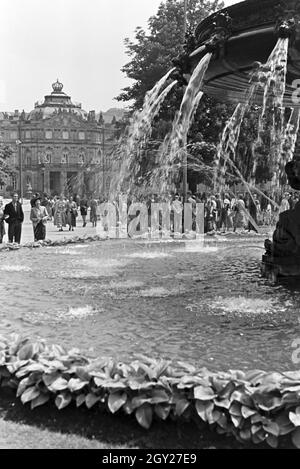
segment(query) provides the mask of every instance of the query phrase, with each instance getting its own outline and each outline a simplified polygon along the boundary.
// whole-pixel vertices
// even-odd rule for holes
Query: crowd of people
[[[240,193],[231,196],[229,192],[221,194],[195,194],[188,192],[186,202],[191,204],[193,217],[193,229],[195,230],[197,203],[204,203],[204,232],[224,232],[241,230],[258,231],[258,227],[262,225],[267,226],[275,225],[280,213],[294,208],[299,199],[299,194],[286,192],[280,197],[270,198],[267,194],[247,193]],[[63,231],[66,227],[73,232],[77,225],[77,218],[80,212],[83,227],[87,226],[88,210],[90,214],[90,222],[95,228],[99,219],[98,207],[104,200],[84,196],[81,198],[76,195],[67,197],[63,195],[50,197],[45,194],[41,195],[36,193],[31,200],[31,206],[30,219],[32,223],[34,241],[45,240],[47,223],[52,221],[59,231]],[[12,201],[4,206],[3,199],[0,198],[0,243],[2,243],[6,231],[4,226],[8,225],[8,242],[20,244],[24,215],[22,205],[19,201],[18,193],[13,193]],[[180,226],[175,226],[181,218],[174,214],[184,214],[183,207],[183,197],[177,194],[160,197],[153,195],[146,200],[149,217],[149,227],[151,223],[151,204],[156,203],[168,203],[170,210],[172,231],[181,230]],[[127,198],[128,211],[132,203],[146,201],[136,198]]]
[[[69,231],[73,231],[76,226],[76,220],[80,212],[84,228],[87,226],[87,221],[88,209],[90,209],[90,221],[93,227],[97,226],[97,206],[101,202],[93,198],[73,196],[65,197],[63,194],[59,196],[50,197],[46,194],[42,194],[36,193],[31,200],[30,220],[32,223],[34,241],[46,240],[46,227],[48,222],[52,221],[59,231],[64,231],[64,228],[68,227]],[[4,206],[3,202],[3,198],[0,198],[0,242],[1,244],[6,233],[5,225],[8,225],[8,242],[13,243],[20,244],[24,214],[22,206],[19,200],[19,196],[16,191],[12,196],[12,201]]]
[[[210,195],[204,194],[194,197],[196,201],[204,203],[205,209],[205,232],[218,231],[226,232],[231,230],[235,232],[239,229],[258,232],[258,226],[273,226],[276,224],[279,214],[287,210],[294,208],[295,204],[299,201],[299,197],[297,193],[292,194],[288,192],[284,193],[283,196],[270,197],[267,193],[263,193],[259,194],[255,193],[251,194],[247,192],[230,196],[230,193]]]

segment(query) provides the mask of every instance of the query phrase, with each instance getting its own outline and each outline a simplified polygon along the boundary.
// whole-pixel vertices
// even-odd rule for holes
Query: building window
[[[79,164],[84,164],[85,160],[85,156],[84,153],[80,153],[79,156]]]
[[[32,161],[31,154],[28,152],[26,155],[26,166],[30,167],[32,165]]]
[[[27,130],[25,132],[25,137],[26,139],[30,139],[31,137],[31,131]]]
[[[61,163],[64,164],[68,164],[68,153],[66,152],[65,151],[62,155],[61,159]]]
[[[17,179],[16,175],[13,175],[12,178],[12,182],[13,190],[16,190],[17,188]]]
[[[45,132],[45,138],[48,139],[52,139],[52,134],[53,136],[52,131],[49,130]]]
[[[13,140],[17,140],[18,136],[18,135],[17,131],[11,131],[10,134],[10,139]]]
[[[81,132],[83,131],[79,132],[78,136],[79,138],[79,140],[84,140],[85,138],[85,132]]]
[[[69,139],[69,132],[67,131],[63,131],[62,135],[65,140]]]

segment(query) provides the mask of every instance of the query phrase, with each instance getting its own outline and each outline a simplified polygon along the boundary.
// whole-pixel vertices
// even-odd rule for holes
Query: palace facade
[[[110,185],[112,163],[110,155],[114,142],[114,133],[115,129],[113,124],[105,124],[101,118],[97,120],[95,111],[86,112],[82,109],[81,104],[73,103],[70,96],[63,92],[63,84],[57,80],[52,86],[53,91],[44,97],[44,101],[35,103],[34,109],[28,113],[16,111],[12,113],[0,112],[0,142],[12,148],[12,165],[16,171],[16,175],[12,179],[10,184],[0,186],[0,195],[7,197],[12,190],[17,190],[25,197],[30,197],[31,193],[42,192],[51,195],[74,193],[81,195],[85,194],[100,197],[106,196]]]

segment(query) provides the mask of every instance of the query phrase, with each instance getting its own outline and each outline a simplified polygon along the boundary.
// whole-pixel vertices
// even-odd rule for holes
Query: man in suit
[[[10,243],[13,243],[15,240],[15,243],[20,244],[22,227],[22,224],[24,220],[24,215],[23,211],[22,206],[18,199],[19,199],[18,193],[14,193],[12,197],[12,202],[6,205],[4,211],[4,217],[9,226],[8,231],[8,238]]]

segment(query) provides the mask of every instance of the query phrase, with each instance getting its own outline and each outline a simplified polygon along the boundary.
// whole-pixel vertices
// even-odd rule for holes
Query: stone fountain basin
[[[247,0],[220,11],[227,12],[232,19],[232,31],[224,49],[220,55],[212,58],[205,77],[203,88],[205,93],[222,101],[241,102],[245,101],[245,91],[249,84],[249,78],[254,69],[253,65],[256,60],[265,64],[277,41],[277,36],[275,32],[277,20],[276,6],[279,0]],[[287,107],[300,107],[300,98],[297,103],[292,95],[296,88],[294,81],[300,79],[300,28],[298,28],[295,42],[289,48],[286,92],[283,103]],[[193,68],[197,65],[204,53],[203,46],[215,31],[214,24],[219,12],[210,16],[198,25],[196,32],[196,38],[198,47],[190,56]],[[262,93],[257,93],[255,103],[261,105]],[[295,0],[286,0],[285,3],[289,9],[295,4]]]

